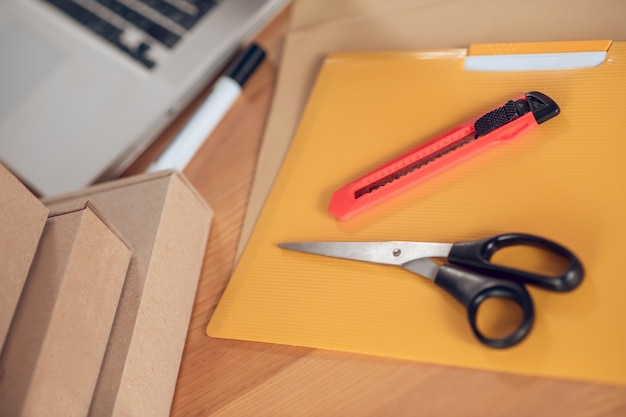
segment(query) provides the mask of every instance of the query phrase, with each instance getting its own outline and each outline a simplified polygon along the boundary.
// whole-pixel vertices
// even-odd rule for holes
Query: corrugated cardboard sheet
[[[626,181],[623,98],[626,94],[626,42],[613,42],[602,65],[592,68],[534,72],[464,72],[465,49],[416,52],[331,54],[322,69],[291,148],[246,249],[207,330],[210,336],[298,345],[510,372],[626,384],[626,334],[623,330],[625,281],[621,272]],[[484,347],[474,339],[461,306],[429,281],[400,269],[284,251],[276,247],[278,242],[320,240],[409,240],[453,242],[513,231],[537,234],[561,242],[581,257],[588,275],[576,292],[561,294],[530,288],[536,307],[536,324],[529,338],[519,345],[501,352]],[[544,92],[559,104],[563,113],[515,141],[495,148],[346,223],[337,222],[326,210],[332,191],[421,142],[532,89]]]

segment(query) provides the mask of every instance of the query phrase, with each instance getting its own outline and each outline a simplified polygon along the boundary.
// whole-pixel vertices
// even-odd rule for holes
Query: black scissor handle
[[[511,280],[521,283],[525,283],[541,287],[552,291],[563,292],[572,290],[581,284],[584,274],[584,270],[581,262],[571,251],[555,242],[534,235],[519,233],[509,233],[475,241],[455,243],[452,247],[447,260],[453,264],[462,266],[492,277]],[[530,246],[542,249],[565,259],[568,263],[567,269],[561,274],[557,276],[542,275],[492,263],[491,258],[498,250],[513,246]]]
[[[534,308],[532,300],[529,294],[522,284],[507,280],[486,277],[465,269],[449,264],[444,264],[439,269],[434,281],[439,286],[452,295],[466,307],[471,328],[474,334],[481,343],[493,348],[505,348],[519,343],[531,330],[534,320]],[[523,317],[518,327],[511,333],[502,338],[491,338],[484,335],[477,325],[477,317],[479,306],[488,299],[494,297],[503,298],[513,301],[519,305],[523,313]]]

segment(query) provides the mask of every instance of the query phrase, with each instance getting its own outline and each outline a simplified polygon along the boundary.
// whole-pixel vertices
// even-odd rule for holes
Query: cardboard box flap
[[[80,212],[87,209],[93,213],[103,224],[107,226],[114,235],[125,245],[132,251],[132,248],[124,237],[119,231],[93,202],[89,200],[85,201],[72,201],[67,204],[53,211],[50,211],[49,218],[65,215],[71,213]]]
[[[1,350],[23,287],[40,239],[48,214],[48,210],[7,168],[0,164],[0,235],[0,289],[0,345]]]
[[[108,181],[78,190],[42,198],[42,202],[48,206],[53,207],[52,213],[69,210],[77,204],[80,206],[85,197],[94,194],[100,194],[109,190],[135,186],[137,184],[153,181],[161,180],[172,176],[177,178],[184,183],[199,202],[204,205],[207,210],[212,211],[210,206],[181,172],[173,170],[165,170],[156,172],[122,178],[112,181]],[[66,208],[63,202],[66,202],[70,205]],[[74,201],[75,198],[79,198],[78,202]]]

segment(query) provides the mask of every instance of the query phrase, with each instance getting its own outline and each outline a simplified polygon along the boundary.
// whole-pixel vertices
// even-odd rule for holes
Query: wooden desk
[[[172,416],[404,416],[626,416],[626,388],[494,373],[303,348],[208,338],[205,333],[206,326],[227,283],[233,267],[236,248],[254,172],[255,163],[274,89],[283,40],[287,30],[290,10],[286,8],[257,38],[268,49],[269,58],[245,87],[244,94],[185,170],[185,174],[215,210],[215,217],[194,307],[172,408]],[[155,144],[129,169],[125,175],[141,172],[159,153],[208,91],[208,88]]]

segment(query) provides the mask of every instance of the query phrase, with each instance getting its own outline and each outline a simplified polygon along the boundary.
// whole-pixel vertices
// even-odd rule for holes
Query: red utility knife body
[[[545,94],[534,91],[509,101],[505,105],[464,123],[422,144],[341,188],[333,194],[328,210],[340,220],[346,220],[391,198],[492,146],[521,136],[541,123],[558,115],[560,110],[557,104]]]

